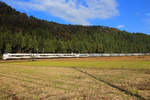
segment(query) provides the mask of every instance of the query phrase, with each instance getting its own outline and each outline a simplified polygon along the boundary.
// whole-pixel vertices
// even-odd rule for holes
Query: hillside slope
[[[2,2],[0,2],[0,52],[1,54],[5,52],[27,52],[25,53],[34,52],[40,52],[61,53],[68,53],[72,52],[81,53],[122,53],[143,52],[149,52],[150,50],[150,36],[145,34],[139,33],[134,34],[123,31],[118,30],[118,29],[100,26],[91,26],[69,25],[65,25],[38,19],[32,16],[28,16],[24,13],[21,13],[12,8],[6,4]]]

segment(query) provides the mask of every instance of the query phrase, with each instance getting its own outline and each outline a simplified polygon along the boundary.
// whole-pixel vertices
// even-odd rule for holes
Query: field
[[[36,61],[28,60],[18,60],[0,61],[0,100],[150,100],[150,56],[136,56],[134,57],[110,57],[88,58],[70,58],[52,59],[34,60]]]

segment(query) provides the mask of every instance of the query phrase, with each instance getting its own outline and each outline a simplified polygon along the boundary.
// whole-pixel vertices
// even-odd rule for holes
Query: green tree
[[[12,49],[10,44],[6,44],[5,52],[11,53],[11,51]]]

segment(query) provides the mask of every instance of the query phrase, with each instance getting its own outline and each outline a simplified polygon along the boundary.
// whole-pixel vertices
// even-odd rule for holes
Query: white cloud
[[[102,19],[106,19],[110,18],[114,16],[118,16],[119,14],[118,8],[117,10],[118,5],[116,0],[30,0],[26,1],[16,0],[4,0],[7,1],[9,5],[10,4],[18,7],[22,9],[27,10],[42,11],[52,15],[63,19],[74,24],[90,25],[89,24],[91,23],[87,20],[92,19],[97,19],[95,18]],[[85,3],[82,3],[83,2]]]
[[[116,27],[120,29],[126,27],[123,25],[119,25]]]

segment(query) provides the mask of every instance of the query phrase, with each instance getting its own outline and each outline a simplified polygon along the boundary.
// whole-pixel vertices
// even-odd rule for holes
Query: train
[[[150,53],[89,53],[91,54],[87,53],[5,53],[4,55],[3,53],[3,58],[4,60],[13,59],[42,59],[57,58],[74,58],[89,57],[109,57],[113,56],[111,57],[116,56],[139,56],[150,55]]]

